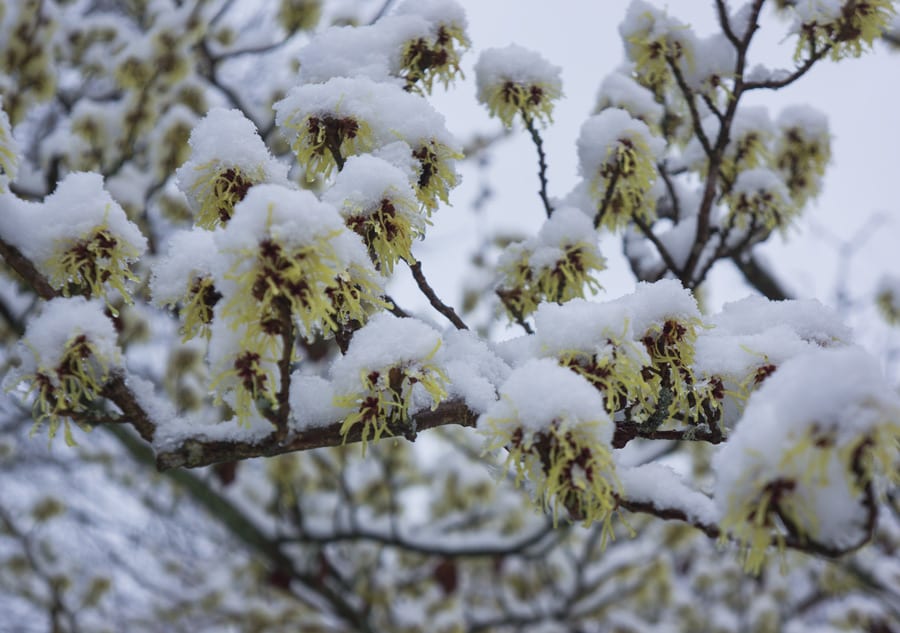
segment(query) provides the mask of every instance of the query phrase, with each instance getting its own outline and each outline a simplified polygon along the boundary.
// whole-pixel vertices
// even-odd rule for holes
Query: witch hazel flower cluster
[[[510,246],[498,262],[499,281],[496,292],[511,321],[520,321],[532,314],[542,302],[565,302],[577,297],[583,297],[586,289],[594,294],[601,288],[594,275],[605,268],[605,260],[600,253],[596,234],[590,221],[580,210],[573,207],[559,207],[545,223],[534,238]]]
[[[878,474],[896,477],[896,454],[900,433],[900,399],[883,377],[875,360],[858,348],[819,349],[784,362],[750,398],[739,424],[713,462],[717,477],[715,497],[723,517],[722,524],[741,542],[747,568],[758,572],[772,539],[783,547],[789,535],[819,546],[824,551],[845,551],[866,542],[870,538],[874,479]]]
[[[52,441],[62,425],[66,442],[70,446],[75,444],[70,423],[71,419],[96,407],[111,373],[121,368],[122,360],[117,341],[117,333],[101,302],[80,297],[65,298],[61,297],[46,302],[40,315],[29,322],[18,351],[21,364],[6,378],[6,388],[11,390],[22,384],[28,385],[26,397],[33,396],[34,433],[46,422],[49,426],[49,436]]]
[[[500,389],[499,400],[479,417],[478,426],[487,437],[486,450],[507,449],[506,465],[514,470],[517,483],[529,482],[536,503],[545,510],[550,510],[555,519],[562,515],[589,524],[602,521],[608,530],[616,504],[615,495],[619,488],[611,447],[614,426],[605,408],[602,395],[586,380],[549,359],[529,360],[513,371]]]
[[[103,179],[99,174],[72,172],[59,182],[55,191],[41,202],[27,202],[9,195],[5,197],[8,207],[0,219],[0,235],[17,246],[48,279],[52,287],[64,296],[79,296],[104,299],[114,313],[113,305],[118,299],[131,303],[131,284],[139,280],[130,268],[147,249],[146,238],[104,187]]]
[[[475,67],[479,102],[485,105],[492,116],[496,116],[507,127],[511,127],[515,118],[519,115],[528,125],[534,121],[551,122],[554,102],[562,96],[561,69],[551,64],[539,54],[517,45],[513,44],[503,48],[486,49],[481,55]]]
[[[467,41],[464,34],[465,18],[454,3],[405,3],[398,12],[367,27],[327,29],[301,52],[301,81],[274,105],[276,125],[289,144],[302,178],[322,184],[320,196],[299,188],[288,174],[288,166],[271,156],[253,124],[237,111],[213,109],[191,133],[191,157],[176,173],[194,216],[194,229],[173,234],[168,253],[156,266],[151,286],[157,304],[179,308],[185,340],[198,336],[209,338],[212,385],[219,401],[230,405],[242,421],[258,415],[282,421],[289,405],[287,376],[299,353],[294,339],[337,338],[343,352],[373,315],[391,306],[382,297],[385,280],[400,260],[413,264],[412,243],[424,236],[431,214],[459,181],[453,162],[462,156],[439,115],[422,96],[436,79],[447,81],[458,74],[458,54]],[[371,63],[355,69],[320,53],[337,45],[349,56],[365,52]]]

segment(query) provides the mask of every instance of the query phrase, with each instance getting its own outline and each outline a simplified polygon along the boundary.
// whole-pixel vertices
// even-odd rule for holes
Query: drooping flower
[[[171,307],[179,305],[182,325],[183,342],[200,335],[209,338],[214,308],[223,295],[216,289],[213,274],[217,252],[212,232],[195,227],[193,230],[177,232],[169,239],[166,256],[154,265],[151,281],[151,292],[154,304]]]
[[[687,64],[692,65],[694,60],[693,43],[690,27],[643,0],[633,0],[628,8],[625,18],[619,28],[619,32],[625,45],[626,55],[634,65],[636,78],[639,83],[658,94],[673,81],[670,63]]]
[[[137,226],[128,219],[123,209],[104,188],[102,177],[98,174],[73,172],[68,174],[58,185],[56,190],[41,203],[32,204],[22,210],[30,216],[26,218],[6,218],[11,222],[21,224],[16,230],[19,238],[13,240],[25,255],[29,257],[48,278],[52,286],[66,296],[79,294],[89,297],[107,297],[109,289],[117,291],[127,303],[131,301],[127,283],[138,280],[129,267],[146,251],[147,243]]]
[[[506,127],[511,127],[516,116],[522,116],[526,122],[536,121],[551,122],[554,102],[561,97],[561,69],[547,61],[539,54],[516,45],[511,45],[504,48],[484,50],[475,66],[478,89],[478,101],[487,106],[491,115],[499,118]]]
[[[0,98],[0,194],[5,193],[6,183],[15,179],[17,173],[18,163],[18,150],[16,142],[13,136],[9,119],[2,106],[2,98]]]
[[[467,23],[464,11],[457,2],[444,0],[409,0],[398,6],[396,16],[415,16],[424,19],[428,26],[428,32],[408,40],[403,45],[401,56],[401,68],[400,75],[406,79],[408,89],[418,89],[430,94],[435,79],[441,80],[445,87],[458,76],[462,76],[460,65],[461,53],[471,45],[466,32]]]
[[[756,168],[741,172],[738,176],[728,197],[730,211],[737,226],[745,228],[749,225],[771,229],[787,227],[799,211],[780,177],[774,172],[766,168]]]

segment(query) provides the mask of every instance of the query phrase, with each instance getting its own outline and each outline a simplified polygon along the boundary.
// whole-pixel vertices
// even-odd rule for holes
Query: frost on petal
[[[605,409],[602,395],[585,379],[561,367],[549,359],[531,360],[512,372],[500,389],[500,398],[479,418],[478,427],[486,437],[488,450],[506,449],[509,454],[506,464],[515,470],[517,483],[528,482],[533,488],[535,500],[541,508],[551,509],[556,520],[563,511],[571,519],[589,524],[601,520],[609,530],[618,485],[611,453],[613,424]]]
[[[744,544],[747,568],[757,572],[770,542],[781,542],[788,536],[807,540],[838,551],[852,547],[869,537],[868,508],[872,479],[876,472],[890,473],[897,459],[897,442],[900,435],[900,399],[885,380],[875,359],[857,347],[818,350],[788,360],[751,396],[746,409],[730,439],[713,460],[716,479],[715,499],[722,517],[722,525]]]
[[[426,408],[434,408],[447,398],[448,375],[435,357],[442,343],[440,334],[421,321],[407,318],[400,319],[384,313],[374,317],[354,335],[346,354],[335,361],[330,371],[335,394],[334,405],[352,411],[344,420],[341,431],[345,438],[357,428],[363,441],[377,440],[383,436],[406,432],[416,433],[414,426],[410,427],[411,416]]]
[[[562,96],[561,68],[551,64],[538,53],[513,44],[503,48],[496,48],[483,51],[475,67],[479,102],[487,106],[491,115],[499,118],[507,127],[511,126],[516,114],[520,115],[528,122],[535,120],[552,121],[553,102]]]
[[[191,157],[176,173],[177,183],[187,198],[199,226],[209,229],[226,224],[234,213],[234,206],[244,198],[251,187],[261,183],[287,184],[287,167],[273,158],[254,126],[238,109],[213,108],[200,122],[190,135]]]
[[[652,134],[645,123],[634,118],[625,110],[610,108],[589,118],[582,126],[577,143],[581,175],[589,185],[589,195],[596,226],[602,225],[612,230],[625,226],[634,216],[650,222],[655,216],[655,198],[653,188],[656,178],[656,161],[664,154],[665,142]]]
[[[46,419],[49,423],[49,432],[51,440],[63,423],[67,444],[74,444],[68,418],[88,411],[99,397],[112,371],[121,366],[121,357],[117,342],[117,334],[111,320],[107,317],[103,303],[76,297],[52,299],[45,304],[40,315],[29,322],[19,349],[22,364],[7,378],[7,387],[12,388],[21,383],[27,384],[27,394],[33,397],[34,433]]]

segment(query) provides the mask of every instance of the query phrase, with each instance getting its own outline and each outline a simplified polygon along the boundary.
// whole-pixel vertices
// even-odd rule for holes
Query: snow
[[[461,398],[469,408],[478,413],[485,412],[497,399],[497,386],[503,383],[511,371],[509,365],[505,362],[490,348],[486,342],[470,331],[462,330],[448,330],[442,334],[443,344],[435,357],[437,362],[445,369],[448,379],[448,396]]]
[[[121,358],[115,329],[111,320],[106,314],[103,302],[77,297],[52,299],[44,304],[40,315],[29,321],[20,348],[20,355],[24,364],[18,369],[18,375],[39,371],[52,378],[56,377],[56,368],[68,350],[69,345],[76,336],[84,335],[91,346],[93,357],[109,368],[120,366]]]
[[[650,130],[644,122],[634,118],[629,112],[618,108],[609,108],[587,119],[581,128],[577,143],[580,172],[585,179],[593,179],[610,160],[615,159],[614,148],[625,139],[630,140],[647,148],[650,154],[649,158],[654,161],[662,157],[665,149],[665,142],[652,134]]]
[[[757,296],[751,296],[741,300],[725,304],[719,313],[711,317],[710,322],[718,331],[733,334],[760,334],[777,325],[788,327],[803,340],[809,341],[821,346],[826,346],[852,342],[852,331],[843,323],[836,312],[814,299],[779,301],[773,301]]]
[[[635,118],[644,122],[652,129],[656,129],[661,123],[664,112],[663,106],[656,102],[652,92],[638,83],[626,72],[614,72],[607,76],[602,82],[596,98],[596,113],[608,108],[617,108],[627,111]]]
[[[418,319],[394,317],[386,312],[375,316],[362,328],[356,332],[345,355],[335,360],[329,372],[335,395],[340,396],[365,392],[360,379],[375,370],[382,376],[379,386],[385,381],[389,368],[396,367],[417,371],[427,365],[436,365],[440,362],[435,356],[442,344],[441,334]],[[410,414],[438,404],[419,384],[413,384],[412,388]],[[385,345],[385,341],[390,341],[390,345]]]
[[[0,216],[0,235],[17,246],[45,272],[48,264],[80,239],[88,238],[97,228],[105,227],[113,236],[139,256],[146,250],[147,243],[137,226],[130,221],[121,207],[104,188],[102,176],[95,173],[71,172],[59,183],[55,191],[40,204],[35,203],[14,205],[10,212]]]
[[[716,478],[715,498],[722,516],[756,506],[765,486],[776,481],[794,482],[795,488],[785,493],[780,508],[789,510],[800,531],[828,544],[847,546],[858,540],[864,517],[849,462],[857,442],[900,415],[900,398],[885,380],[875,360],[859,347],[820,349],[789,359],[751,395],[743,415],[728,442],[716,455],[713,462]]]
[[[507,83],[517,84],[524,87],[537,86],[542,88],[547,94],[559,96],[562,88],[560,67],[552,64],[539,54],[516,44],[511,44],[505,47],[486,49],[481,54],[475,66],[478,101],[487,104],[496,90]]]
[[[562,430],[583,425],[590,429],[594,440],[602,445],[608,445],[612,440],[613,425],[604,407],[603,397],[598,390],[585,379],[571,371],[561,367],[552,359],[533,359],[513,371],[500,388],[500,398],[479,418],[478,427],[484,429],[489,420],[501,425],[522,428],[526,435],[548,431],[554,422],[560,423]]]
[[[666,465],[657,463],[650,463],[644,465],[629,467],[619,466],[616,471],[622,486],[623,497],[631,501],[642,503],[652,503],[656,508],[676,509],[685,513],[687,522],[711,525],[715,524],[718,518],[718,513],[712,499],[706,495],[691,488],[676,471]]]
[[[350,156],[339,174],[335,178],[334,183],[322,195],[322,200],[331,204],[340,211],[344,218],[357,217],[366,217],[378,209],[382,201],[386,199],[392,201],[396,210],[419,231],[423,231],[427,221],[425,217],[414,211],[418,206],[408,173],[385,159],[370,155]]]
[[[288,167],[274,159],[251,121],[238,109],[212,108],[190,134],[191,158],[176,171],[176,180],[180,189],[186,196],[192,211],[200,213],[208,197],[214,194],[214,178],[229,170],[239,170],[240,174],[254,184],[266,182],[288,185]]]
[[[412,15],[382,17],[375,25],[361,26],[334,26],[316,34],[298,54],[300,69],[298,79],[301,84],[323,83],[335,77],[363,77],[380,82],[392,82],[402,86],[404,82],[399,76],[403,43],[428,35],[431,29],[429,22],[422,18]]]
[[[184,230],[173,233],[168,240],[165,248],[166,254],[153,264],[150,282],[151,294],[154,303],[160,306],[171,306],[181,301],[194,279],[210,277],[216,261],[219,256],[213,232],[197,228],[191,230]]]

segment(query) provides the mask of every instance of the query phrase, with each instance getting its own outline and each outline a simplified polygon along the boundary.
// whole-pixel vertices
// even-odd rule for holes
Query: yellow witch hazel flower
[[[772,166],[781,174],[795,204],[800,208],[819,192],[820,182],[831,156],[828,122],[824,114],[808,106],[799,105],[786,108],[778,117],[777,124],[780,131],[772,155]]]
[[[0,194],[5,193],[7,183],[15,179],[18,167],[18,150],[16,142],[13,136],[10,122],[6,113],[3,109],[2,98],[0,98]]]
[[[200,335],[209,339],[214,307],[223,295],[216,289],[213,277],[217,251],[212,232],[196,227],[192,230],[175,232],[169,240],[166,256],[155,263],[150,281],[151,293],[154,303],[162,307],[180,306],[182,325],[183,342]]]
[[[561,69],[545,60],[540,54],[516,45],[484,50],[475,66],[478,90],[477,95],[479,101],[487,107],[491,115],[499,118],[506,127],[510,127],[518,114],[528,123],[534,121],[551,122],[554,102],[561,97]]]
[[[248,331],[254,328],[246,323],[236,322],[222,315],[217,308],[216,318],[212,321],[210,341],[208,348],[212,379],[210,387],[215,394],[216,403],[227,403],[232,409],[241,425],[250,425],[252,420],[276,404],[279,381],[278,361],[282,350],[282,342],[280,336],[270,335],[263,340]]]
[[[384,436],[400,434],[415,435],[415,427],[412,423],[412,416],[419,411],[436,408],[447,396],[448,379],[444,369],[433,359],[441,345],[441,337],[435,330],[418,320],[406,318],[402,319],[383,313],[374,317],[362,328],[356,332],[345,355],[336,360],[331,369],[332,383],[334,387],[334,404],[347,412],[340,432],[345,438],[358,426],[362,442],[375,441]]]
[[[309,182],[320,176],[325,178],[329,177],[335,167],[341,168],[349,156],[371,151],[376,146],[369,119],[375,114],[372,91],[378,92],[375,82],[362,78],[352,78],[336,77],[324,83],[308,84],[297,86],[290,90],[286,97],[274,105],[277,126],[282,130],[301,166],[305,167]]]
[[[649,223],[655,216],[655,201],[656,163],[662,156],[665,149],[665,142],[652,134],[646,124],[634,118],[626,111],[616,108],[609,108],[589,118],[582,126],[577,144],[581,173],[589,189],[588,195],[595,208],[594,225],[604,226],[613,231],[627,225],[635,216]]]
[[[535,315],[535,330],[536,342],[541,356],[556,359],[560,365],[581,376],[602,393],[606,410],[610,415],[631,405],[645,401],[653,396],[653,391],[642,370],[650,364],[650,358],[642,346],[634,342],[630,314],[621,300],[601,304],[580,300],[574,300],[562,305],[542,304]]]
[[[360,240],[345,227],[336,209],[307,191],[289,189],[278,185],[258,185],[250,190],[246,198],[236,207],[234,216],[224,230],[215,234],[215,243],[220,256],[216,262],[215,285],[225,298],[222,313],[229,321],[247,326],[247,335],[242,345],[250,349],[272,336],[280,336],[286,332],[286,325],[295,319],[307,335],[317,331],[326,334],[336,332],[346,321],[364,322],[370,313],[384,306],[381,296],[381,277],[375,272]]]
[[[800,210],[793,201],[789,191],[778,174],[767,168],[757,168],[744,171],[739,174],[727,198],[730,210],[738,227],[745,228],[750,224],[771,229],[787,227]]]
[[[466,33],[467,22],[463,8],[456,2],[445,0],[407,0],[396,9],[395,16],[415,16],[424,19],[428,26],[428,33],[408,40],[403,46],[401,57],[401,68],[400,75],[406,79],[408,89],[414,90],[418,89],[430,94],[435,79],[439,79],[446,87],[458,76],[462,76],[460,65],[461,52],[471,46]]]
[[[859,348],[818,349],[786,361],[750,398],[740,422],[712,463],[716,474],[715,500],[721,512],[725,538],[731,536],[743,545],[747,569],[758,573],[770,545],[782,545],[789,536],[839,553],[867,540],[871,524],[866,500],[875,475],[894,473],[900,445],[900,399],[881,373],[876,360]]]
[[[635,65],[635,75],[638,82],[658,94],[672,81],[672,73],[669,66],[670,59],[680,64],[686,62],[691,67],[694,62],[693,40],[689,27],[644,0],[632,0],[625,17],[619,28],[620,35],[624,43],[627,57]]]
[[[120,353],[116,343],[117,335],[113,324],[105,314],[103,303],[76,297],[53,299],[45,304],[40,315],[29,323],[20,347],[21,365],[11,376],[6,385],[11,389],[25,382],[28,388],[27,395],[33,396],[34,424],[32,433],[36,432],[46,420],[49,424],[49,436],[52,441],[62,424],[67,445],[75,444],[69,420],[87,416],[102,392],[111,372],[121,365]]]
[[[560,207],[543,225],[536,237],[506,251],[498,264],[501,279],[496,290],[511,320],[521,320],[535,311],[540,303],[546,301],[561,303],[584,296],[586,288],[594,295],[601,287],[594,277],[595,272],[605,269],[605,260],[599,251],[596,235],[589,219],[579,210],[573,207]]]
[[[237,109],[213,108],[200,122],[190,135],[191,158],[176,171],[177,184],[186,197],[200,227],[210,229],[226,224],[233,215],[235,205],[243,199],[252,186],[263,183],[288,184],[287,174],[288,168],[274,159],[252,123]]]
[[[131,301],[126,282],[138,281],[129,266],[143,254],[147,246],[146,240],[136,225],[129,221],[122,208],[104,188],[102,176],[94,173],[70,173],[59,184],[54,192],[31,210],[41,218],[36,221],[33,215],[27,219],[28,224],[35,227],[19,246],[49,279],[52,286],[67,296],[78,294],[90,297],[105,297],[110,289],[118,291],[127,303]]]
[[[611,519],[617,503],[616,496],[620,488],[611,451],[611,442],[614,426],[605,409],[602,395],[587,381],[548,358],[530,361],[512,372],[500,390],[500,398],[479,417],[478,428],[486,437],[486,450],[508,450],[507,465],[515,470],[517,484],[527,482],[539,507],[552,512],[555,522],[561,516],[589,525],[597,521],[604,522],[606,536],[611,534]]]
[[[791,4],[795,19],[792,30],[799,36],[794,57],[798,60],[809,55],[810,48],[818,52],[830,47],[830,55],[833,60],[849,57],[859,57],[865,48],[871,48],[874,42],[888,27],[891,19],[896,13],[895,4],[889,0],[867,0],[842,2],[831,0],[807,0]]]
[[[347,226],[362,238],[373,262],[383,274],[389,275],[399,260],[413,261],[411,250],[413,241],[423,236],[429,221],[419,210],[419,204],[407,176],[401,169],[382,159],[368,155],[350,157],[332,186],[322,196],[323,201],[331,203],[341,212]]]
[[[889,324],[896,325],[900,325],[900,277],[884,275],[879,282],[876,292],[876,303],[883,317]]]

